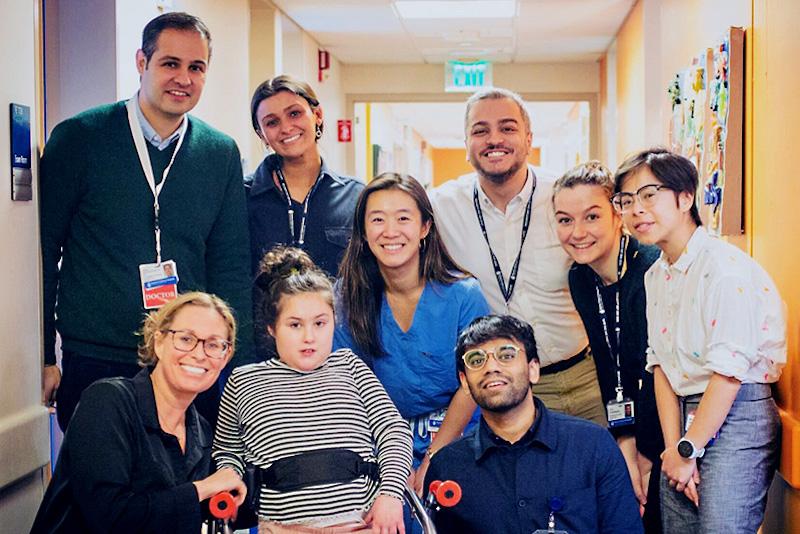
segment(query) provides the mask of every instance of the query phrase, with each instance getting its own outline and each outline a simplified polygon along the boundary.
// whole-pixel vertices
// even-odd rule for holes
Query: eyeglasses
[[[231,346],[231,342],[217,337],[212,337],[204,339],[199,338],[191,332],[184,330],[170,330],[168,332],[172,334],[173,347],[177,350],[183,352],[191,352],[199,343],[203,343],[203,350],[206,356],[213,359],[223,359],[226,355]]]
[[[497,347],[493,350],[474,349],[467,352],[462,356],[462,360],[467,368],[474,371],[482,369],[488,361],[490,354],[500,365],[507,365],[514,361],[522,349],[514,345],[502,345]]]
[[[633,193],[621,192],[617,193],[611,197],[611,201],[614,208],[618,213],[626,213],[632,209],[634,202],[634,196],[637,198],[643,207],[650,207],[654,205],[657,193],[663,189],[670,189],[668,186],[659,184],[649,184],[643,186]]]

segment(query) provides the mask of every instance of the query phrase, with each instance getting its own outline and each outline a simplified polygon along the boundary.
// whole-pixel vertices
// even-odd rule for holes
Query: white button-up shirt
[[[508,204],[504,213],[493,205],[482,189],[478,187],[479,199],[491,247],[501,267],[506,285],[519,250],[525,209],[535,183],[530,224],[520,261],[516,284],[510,301],[506,303],[499,286],[486,242],[482,234],[473,202],[473,189],[478,180],[477,174],[473,173],[448,182],[430,192],[436,223],[448,250],[458,264],[477,277],[493,313],[513,315],[531,324],[534,330],[541,365],[545,366],[572,357],[586,347],[588,343],[584,327],[572,301],[568,286],[567,272],[572,262],[557,240],[551,197],[554,178],[537,175],[529,168],[527,180],[522,190]]]
[[[760,265],[739,249],[719,239],[710,237],[703,227],[698,227],[683,253],[671,266],[664,255],[645,274],[649,344],[647,360],[647,370],[659,364],[677,395],[685,396],[704,392],[712,373],[733,377],[745,383],[771,383],[777,381],[786,362],[786,326],[782,301],[774,283]]]

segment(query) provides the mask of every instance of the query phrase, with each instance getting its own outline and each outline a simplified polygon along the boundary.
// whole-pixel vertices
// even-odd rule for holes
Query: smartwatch
[[[696,448],[694,444],[689,440],[685,438],[681,438],[677,444],[677,449],[680,456],[687,459],[694,459],[703,457],[705,450],[704,448]]]

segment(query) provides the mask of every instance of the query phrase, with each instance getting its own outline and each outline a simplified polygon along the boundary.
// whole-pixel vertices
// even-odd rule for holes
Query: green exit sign
[[[449,61],[445,63],[445,92],[473,92],[480,89],[492,86],[492,64],[488,61],[465,62],[461,61]]]

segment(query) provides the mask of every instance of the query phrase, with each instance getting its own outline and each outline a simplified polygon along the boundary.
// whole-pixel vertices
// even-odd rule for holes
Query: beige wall
[[[599,89],[599,71],[597,63],[586,63],[540,64],[498,64],[493,66],[494,85],[508,88],[520,93],[597,93]],[[444,89],[444,66],[439,64],[401,65],[358,64],[344,66],[345,76],[344,91],[349,94],[395,94],[399,95],[416,94],[442,94]],[[465,100],[467,95],[463,93],[452,94],[454,100]]]
[[[37,201],[12,202],[10,190],[9,119],[8,102],[23,104],[31,108],[32,143],[34,153],[38,134],[36,51],[37,2],[3,2],[0,30],[3,45],[0,49],[0,71],[4,73],[0,89],[0,218],[0,292],[3,296],[3,313],[0,322],[0,376],[2,380],[0,387],[0,532],[28,532],[43,492],[41,467],[49,460],[48,413],[41,405],[41,393],[40,283],[38,221]],[[37,197],[37,159],[33,156],[34,198]]]

